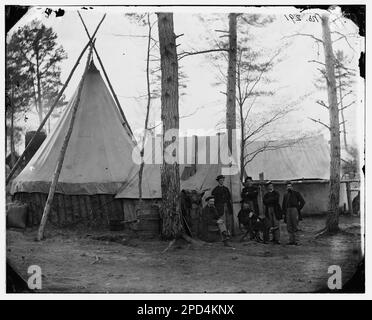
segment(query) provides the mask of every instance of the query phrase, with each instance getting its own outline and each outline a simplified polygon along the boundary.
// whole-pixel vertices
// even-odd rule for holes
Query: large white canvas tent
[[[246,173],[254,179],[258,179],[259,173],[263,172],[265,180],[271,180],[275,182],[276,188],[282,196],[285,192],[285,183],[288,179],[293,181],[295,189],[302,193],[306,202],[302,212],[309,215],[323,213],[328,210],[329,179],[330,175],[330,159],[329,144],[321,134],[317,136],[311,137],[292,143],[294,141],[276,141],[277,145],[288,145],[287,147],[263,152],[259,154],[250,162],[246,165]],[[341,182],[340,199],[340,207],[347,206],[346,184]],[[265,142],[259,141],[248,144],[247,149],[248,153],[260,149]]]
[[[123,208],[120,201],[114,201],[114,196],[122,184],[138,170],[138,166],[132,161],[132,151],[135,145],[124,125],[124,120],[115,102],[95,65],[91,63],[83,84],[79,106],[77,112],[73,129],[66,151],[62,169],[58,180],[51,218],[57,220],[62,223],[76,220],[85,216],[95,218],[114,215],[123,217]],[[54,131],[50,134],[24,169],[14,180],[11,187],[11,193],[17,198],[29,203],[33,213],[34,223],[38,223],[42,213],[46,198],[56,166],[59,153],[70,122],[73,107],[77,94],[77,89],[59,120]]]
[[[330,155],[328,142],[320,135],[300,140],[277,141],[273,145],[281,145],[285,147],[267,151],[260,153],[251,161],[247,164],[246,169],[247,174],[258,180],[259,172],[264,172],[265,179],[272,180],[307,179],[329,179],[329,174]],[[254,141],[247,144],[247,154],[250,154],[257,150],[261,149],[266,142],[260,141]]]
[[[225,175],[225,185],[231,190],[234,209],[234,214],[237,215],[240,205],[240,196],[241,184],[239,178],[239,171],[237,165],[221,160],[223,154],[228,155],[227,136],[225,134],[214,136],[184,137],[179,137],[179,154],[182,159],[179,159],[180,189],[189,190],[205,191],[204,199],[206,198],[217,184],[216,177],[221,174]],[[147,163],[144,168],[142,182],[142,196],[146,207],[157,204],[162,198],[161,187],[161,163]],[[138,203],[139,192],[138,187],[138,175],[136,172],[122,187],[115,198],[124,200],[126,211],[135,211]],[[161,139],[154,139],[151,153],[144,157],[155,159],[161,159]]]

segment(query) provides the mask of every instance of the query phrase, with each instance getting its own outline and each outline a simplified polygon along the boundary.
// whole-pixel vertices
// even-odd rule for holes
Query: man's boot
[[[227,232],[225,231],[223,232],[222,233],[222,241],[224,245],[224,246],[231,247],[231,246],[228,241],[230,238]]]

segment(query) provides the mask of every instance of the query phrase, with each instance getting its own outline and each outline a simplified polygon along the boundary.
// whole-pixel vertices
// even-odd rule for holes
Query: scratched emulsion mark
[[[52,13],[55,13],[55,17],[61,17],[65,14],[65,10],[60,8],[56,10],[49,8],[45,8],[45,11],[44,12],[47,18],[49,18]]]

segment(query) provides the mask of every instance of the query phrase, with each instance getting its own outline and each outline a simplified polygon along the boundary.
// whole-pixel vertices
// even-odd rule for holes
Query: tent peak
[[[93,58],[90,63],[89,69],[88,72],[93,73],[98,73],[99,71],[96,67],[94,63]]]

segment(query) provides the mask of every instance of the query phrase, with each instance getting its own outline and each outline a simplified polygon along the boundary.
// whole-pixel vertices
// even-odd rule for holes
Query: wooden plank
[[[81,217],[80,207],[79,200],[79,196],[75,195],[72,195],[71,198],[72,205],[73,221],[78,221]]]
[[[86,205],[87,219],[88,221],[92,221],[93,219],[93,215],[91,203],[91,196],[87,195],[85,195],[84,197],[85,207]]]
[[[100,215],[99,210],[100,212],[99,203],[98,195],[93,195],[90,197],[90,201],[92,210],[93,221],[96,221],[100,219]]]
[[[58,207],[57,211],[59,224],[60,226],[64,225],[66,221],[65,220],[65,209],[63,201],[64,200],[63,195],[64,194],[58,194],[57,197],[57,205]]]
[[[84,197],[83,195],[79,195],[78,197],[79,201],[79,205],[80,213],[81,218],[85,221],[84,222],[88,220],[87,217],[86,207],[85,204]]]
[[[71,196],[69,195],[64,195],[65,210],[66,214],[66,221],[67,223],[71,223],[73,222],[72,205],[71,200]]]
[[[99,194],[100,206],[101,217],[103,221],[108,221],[110,217],[109,216],[108,207],[107,195],[101,194],[100,196]]]

